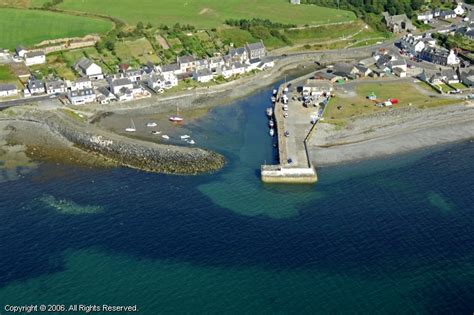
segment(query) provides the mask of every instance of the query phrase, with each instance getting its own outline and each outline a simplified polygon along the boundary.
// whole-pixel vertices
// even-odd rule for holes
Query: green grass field
[[[13,74],[8,66],[4,65],[0,65],[0,82],[6,82],[15,81],[16,79],[15,75]]]
[[[93,33],[101,33],[106,32],[112,28],[112,23],[105,20],[74,16],[43,11],[12,9],[2,8],[0,11],[0,47],[7,48],[13,48],[19,45],[29,46],[40,42],[44,40],[60,38],[83,36]]]
[[[420,108],[424,108],[447,105],[455,103],[459,103],[459,100],[453,99],[427,96],[421,93],[414,87],[410,84],[406,82],[391,82],[383,83],[368,82],[357,84],[355,91],[357,96],[343,97],[345,95],[339,91],[336,92],[336,98],[332,99],[328,107],[325,112],[325,118],[327,122],[340,123],[350,118],[374,113],[382,111],[390,110],[387,108],[382,108],[375,106],[375,102],[366,98],[366,96],[373,92],[376,94],[378,100],[384,101],[390,98],[397,98],[400,102],[392,107],[399,108],[410,106],[414,106]],[[344,84],[338,90],[344,90]],[[339,105],[343,108],[338,109]]]
[[[233,18],[267,18],[273,21],[278,22],[302,25],[308,24],[312,25],[355,20],[356,18],[353,12],[309,5],[291,5],[288,0],[261,0],[257,1],[251,0],[66,0],[58,6],[61,9],[102,14],[119,18],[131,24],[135,24],[140,21],[152,23],[156,25],[164,24],[173,25],[177,22],[184,24],[190,24],[200,28],[212,28],[223,24],[226,19]],[[32,5],[39,5],[47,0],[35,0]]]

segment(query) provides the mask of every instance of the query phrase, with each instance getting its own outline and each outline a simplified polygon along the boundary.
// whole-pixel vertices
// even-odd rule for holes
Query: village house
[[[177,59],[177,64],[179,65],[180,71],[181,73],[185,73],[192,72],[195,68],[195,63],[196,61],[194,57],[190,55],[187,55],[183,56],[178,56]]]
[[[85,77],[81,77],[74,81],[70,82],[69,81],[69,86],[70,90],[74,91],[78,90],[87,89],[91,89],[92,87],[92,82],[89,78]]]
[[[459,65],[460,61],[452,49],[449,51],[443,48],[427,47],[419,54],[420,58],[424,60],[429,62],[446,66],[452,66]]]
[[[55,94],[66,93],[67,89],[67,86],[65,82],[61,80],[53,80],[49,81],[46,81],[45,85],[46,91],[47,94],[50,95]]]
[[[454,10],[443,10],[445,11],[441,11],[439,18],[444,19],[453,19],[457,16]]]
[[[470,69],[467,71],[460,71],[459,76],[460,79],[463,84],[470,88],[474,87],[474,69]]]
[[[225,66],[220,69],[220,71],[218,71],[218,74],[222,75],[224,78],[228,78],[233,76],[236,75],[240,75],[245,73],[246,71],[246,66],[243,64],[239,62],[235,62],[229,66]]]
[[[131,80],[127,78],[123,78],[115,79],[109,78],[109,82],[110,90],[113,94],[117,95],[124,92],[126,90],[132,90],[133,88],[133,84]]]
[[[410,19],[404,14],[391,16],[388,12],[381,13],[384,17],[386,24],[387,27],[391,32],[396,33],[400,33],[405,31],[408,32],[412,32],[417,29],[413,26],[413,25]]]
[[[290,3],[296,5],[302,4],[301,3],[301,1],[299,0],[290,0]]]
[[[420,74],[419,79],[423,81],[434,85],[438,85],[443,83],[442,77],[440,72],[429,71],[429,70],[424,69],[422,73]]]
[[[229,57],[229,63],[233,62],[237,62],[244,63],[249,59],[249,55],[247,49],[244,47],[241,47],[237,48],[232,48],[230,49],[228,54],[227,57]]]
[[[24,59],[26,66],[30,66],[34,65],[43,64],[46,62],[46,57],[43,51],[32,51],[24,54]]]
[[[84,57],[83,56],[74,66],[74,68],[77,72],[83,76],[87,77],[92,80],[99,80],[104,78],[103,71],[102,73],[102,68],[89,59]]]
[[[247,51],[248,55],[248,59],[260,59],[266,56],[266,49],[264,45],[262,40],[259,42],[258,42],[250,44],[246,44],[245,47]]]
[[[417,20],[424,23],[424,24],[428,24],[429,23],[433,20],[434,16],[432,11],[424,11],[426,12],[419,13],[417,16]]]
[[[359,70],[356,68],[354,64],[340,62],[335,64],[332,71],[333,74],[344,77],[350,79],[356,79],[358,74],[359,74]]]
[[[437,7],[434,9],[433,8],[433,12],[432,10],[434,18],[438,18],[439,17],[441,13],[441,9]]]
[[[3,97],[14,96],[18,94],[18,90],[16,86],[13,84],[0,84],[0,97]]]
[[[454,69],[445,69],[441,71],[441,75],[442,79],[445,83],[452,84],[460,83],[460,81],[458,75]]]
[[[95,94],[93,89],[87,88],[85,89],[77,90],[73,91],[69,91],[67,96],[69,100],[72,105],[81,105],[94,102],[96,101],[96,94]]]
[[[216,72],[218,68],[224,65],[225,63],[223,57],[211,57],[209,60],[209,67],[212,72]]]
[[[324,96],[325,97],[329,95],[330,95],[333,90],[332,84],[330,83],[331,82],[312,79],[307,79],[302,87],[302,93],[305,95],[310,95],[316,97],[320,97]]]
[[[147,86],[151,89],[155,91],[166,88],[165,87],[165,82],[166,82],[165,78],[162,74],[154,73],[150,75],[147,80]]]
[[[359,61],[359,64],[364,66],[369,67],[374,66],[377,60],[373,55],[372,57],[366,58]]]
[[[209,69],[209,61],[206,59],[200,59],[195,62],[195,68],[196,72],[198,70]]]
[[[101,104],[109,104],[113,101],[117,101],[117,99],[113,93],[108,89],[105,87],[100,87],[98,88],[97,89],[97,101]]]
[[[405,60],[403,59],[394,60],[392,59],[388,64],[388,66],[392,72],[396,69],[398,68],[405,72],[407,71],[407,64]]]
[[[357,69],[358,73],[361,77],[368,77],[372,72],[373,71],[369,68],[363,65],[358,64],[354,66]]]
[[[462,27],[458,28],[456,31],[456,33],[466,37],[472,40],[474,40],[474,23],[470,23],[469,25]]]
[[[124,72],[122,77],[130,79],[131,82],[137,82],[141,81],[143,76],[143,72],[139,69],[129,69]]]
[[[341,82],[345,81],[345,78],[342,77],[334,74],[335,73],[330,73],[326,71],[319,71],[315,73],[313,77],[314,80],[326,80],[332,82],[332,83]]]
[[[454,11],[456,14],[456,15],[460,16],[464,15],[465,11],[463,7],[463,3],[462,2],[458,2],[456,8],[455,7]]]
[[[203,69],[194,71],[193,75],[193,79],[199,82],[203,83],[207,83],[213,80],[213,74],[209,69],[205,68]]]
[[[38,80],[34,78],[30,78],[30,79],[27,83],[27,87],[31,95],[44,94],[45,92],[45,85],[43,81],[42,80]]]
[[[17,56],[21,58],[24,58],[24,56],[27,52],[27,50],[22,46],[17,46],[15,50]]]

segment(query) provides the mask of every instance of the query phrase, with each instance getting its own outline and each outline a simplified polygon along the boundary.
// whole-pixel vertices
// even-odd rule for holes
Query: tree
[[[115,44],[112,40],[108,39],[110,40],[106,40],[105,45],[105,46],[108,50],[113,51],[115,50]]]

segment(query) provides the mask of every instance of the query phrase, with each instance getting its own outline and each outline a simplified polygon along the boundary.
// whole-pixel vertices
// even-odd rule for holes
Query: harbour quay
[[[318,178],[315,166],[312,162],[306,145],[316,131],[318,122],[322,117],[324,110],[330,99],[332,90],[332,83],[322,80],[317,80],[310,76],[286,82],[273,91],[272,106],[267,109],[267,114],[274,123],[269,123],[271,136],[277,136],[278,160],[278,165],[261,165],[261,180],[265,183],[300,184],[313,184],[317,182]]]

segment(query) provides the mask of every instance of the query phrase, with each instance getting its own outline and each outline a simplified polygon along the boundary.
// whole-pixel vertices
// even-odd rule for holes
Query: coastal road
[[[56,99],[60,96],[58,95],[39,95],[41,96],[36,96],[11,100],[4,101],[0,102],[0,110],[2,110],[10,107],[19,106],[27,104],[34,102],[37,102],[52,99]]]

